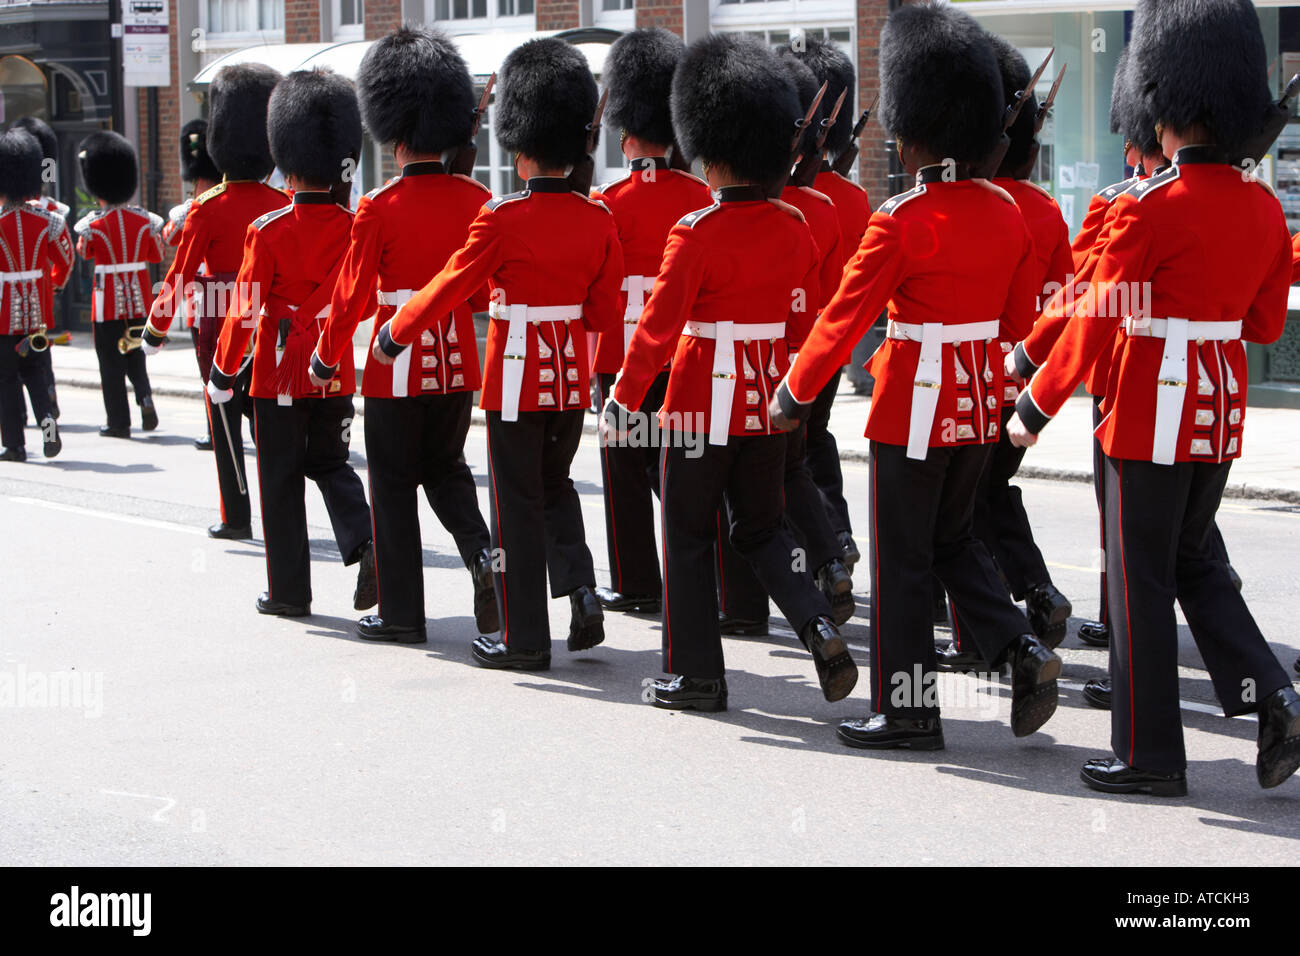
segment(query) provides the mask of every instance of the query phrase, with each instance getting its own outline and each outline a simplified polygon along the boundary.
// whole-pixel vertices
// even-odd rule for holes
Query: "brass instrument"
[[[15,349],[19,356],[25,358],[30,354],[44,352],[52,345],[66,345],[70,343],[72,338],[71,333],[66,331],[51,335],[42,330],[31,333],[24,337],[16,344]]]
[[[117,343],[117,348],[120,354],[125,356],[134,350],[141,348],[143,344],[143,335],[145,326],[128,326],[124,335],[120,337]]]

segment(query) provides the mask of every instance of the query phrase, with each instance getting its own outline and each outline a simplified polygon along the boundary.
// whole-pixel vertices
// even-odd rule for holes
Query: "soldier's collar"
[[[411,176],[437,174],[445,173],[445,168],[440,161],[418,161],[405,164],[402,166],[400,175],[404,178]]]
[[[969,180],[971,176],[969,166],[965,164],[937,163],[922,167],[916,172],[916,185],[956,181]]]
[[[552,193],[567,193],[572,191],[567,177],[538,176],[528,179],[525,189],[529,192]]]
[[[332,194],[327,190],[301,190],[295,192],[292,199],[293,204],[333,204],[334,200]]]
[[[1173,161],[1175,165],[1207,164],[1224,164],[1228,162],[1226,153],[1217,146],[1209,145],[1188,145],[1180,148],[1176,153]]]
[[[650,156],[646,157],[638,157],[631,160],[630,168],[634,172],[642,172],[650,169],[659,170],[667,170],[669,166],[666,158],[662,156]]]
[[[768,197],[766,190],[762,186],[754,184],[723,186],[717,190],[716,194],[719,203],[736,202],[750,202],[765,201]]]

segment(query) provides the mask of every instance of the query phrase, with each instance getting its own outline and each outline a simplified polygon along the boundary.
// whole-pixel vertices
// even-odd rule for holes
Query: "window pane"
[[[844,29],[830,29],[828,32],[828,37],[831,42],[838,44],[848,44],[850,41],[850,30],[846,28]]]
[[[453,18],[458,19],[468,19],[468,0],[453,0]]]
[[[473,0],[472,8],[474,17],[487,17],[487,0]]]
[[[208,0],[207,9],[208,13],[207,20],[207,31],[213,33],[224,32],[224,28],[222,4],[221,0]]]
[[[434,16],[436,20],[444,21],[449,19],[449,0],[436,0]]]
[[[265,30],[272,30],[281,29],[283,25],[283,0],[259,0],[259,28]]]
[[[517,13],[520,15],[531,15],[534,11],[534,0],[516,0]]]
[[[790,33],[787,31],[772,31],[769,35],[769,43],[773,46],[787,46],[790,42]]]

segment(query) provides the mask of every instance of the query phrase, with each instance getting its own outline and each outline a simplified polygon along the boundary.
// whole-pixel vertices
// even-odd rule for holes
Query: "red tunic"
[[[841,254],[846,262],[855,253],[866,229],[871,213],[868,194],[862,187],[824,166],[818,173],[814,181],[813,188],[829,197],[834,205],[841,229]]]
[[[812,188],[787,186],[782,193],[782,200],[800,211],[804,217],[816,246],[819,259],[819,296],[816,304],[818,313],[830,300],[840,283],[846,258],[841,241],[840,221],[830,198]],[[798,338],[787,334],[787,341],[793,352],[797,352],[810,325],[797,331]]]
[[[1057,411],[1128,319],[1127,332],[1114,355],[1103,418],[1096,435],[1111,458],[1156,461],[1221,461],[1239,456],[1247,385],[1247,363],[1242,339],[1264,343],[1275,341],[1284,328],[1293,252],[1281,206],[1271,190],[1256,181],[1246,181],[1238,168],[1216,160],[1219,154],[1206,147],[1183,147],[1172,166],[1115,200],[1115,215],[1090,288],[1061,337],[1020,398],[1017,410],[1029,431],[1038,432]],[[1188,338],[1184,351],[1170,347],[1169,340],[1185,321]],[[1125,298],[1141,306],[1124,309]],[[1158,409],[1172,409],[1165,418]]]
[[[148,317],[153,298],[153,290],[147,266],[162,261],[162,218],[137,206],[122,205],[105,207],[88,213],[73,227],[77,237],[77,253],[94,262],[93,303],[93,322],[118,320],[143,321]]]
[[[626,309],[628,282],[644,277],[652,280],[657,276],[670,230],[684,215],[712,204],[712,198],[706,183],[687,173],[670,169],[662,157],[635,158],[627,175],[593,192],[593,198],[604,202],[613,213],[622,250],[626,277],[624,284],[624,321],[617,330],[600,334],[594,360],[594,372],[614,375],[622,367],[626,342],[642,310],[635,309],[636,291],[631,292],[634,308]],[[642,309],[650,293],[642,292]]]
[[[73,246],[63,217],[32,202],[0,208],[0,334],[25,335],[53,326],[53,290],[66,284],[73,262]]]
[[[466,241],[470,226],[491,191],[470,177],[446,174],[440,162],[407,163],[400,176],[360,199],[352,225],[350,245],[334,290],[330,314],[315,350],[318,362],[332,370],[352,348],[352,338],[360,321],[376,314],[371,343],[381,327],[398,312],[400,301],[426,285]],[[473,312],[488,305],[481,286],[440,314],[428,316],[418,344],[391,366],[368,358],[362,378],[362,392],[367,397],[386,398],[474,391],[480,386],[480,371]],[[377,305],[377,291],[384,293],[385,303]],[[404,312],[413,309],[412,303],[402,306]]]
[[[1300,232],[1293,239],[1293,262],[1292,283],[1300,282]]]

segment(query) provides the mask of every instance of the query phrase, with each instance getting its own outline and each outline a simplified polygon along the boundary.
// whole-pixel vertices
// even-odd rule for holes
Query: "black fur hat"
[[[11,128],[23,129],[36,138],[41,147],[43,158],[48,159],[53,158],[57,160],[58,156],[58,145],[57,136],[49,125],[39,118],[28,116],[14,121]]]
[[[505,151],[527,155],[550,167],[565,167],[577,164],[586,154],[587,126],[591,123],[598,100],[597,87],[585,57],[577,48],[554,37],[531,40],[511,51],[500,68],[493,123],[499,143]]]
[[[1256,134],[1271,106],[1264,39],[1252,0],[1139,0],[1134,17],[1129,64],[1126,71],[1139,109],[1168,126],[1179,129],[1202,123],[1217,143],[1232,155],[1245,140]]]
[[[1127,138],[1125,127],[1124,114],[1125,109],[1124,98],[1128,91],[1125,77],[1129,55],[1129,49],[1127,45],[1118,56],[1113,79],[1112,92],[1109,114],[1109,129],[1111,133],[1123,135]]]
[[[765,185],[789,173],[792,140],[803,114],[789,71],[771,50],[755,38],[714,33],[689,45],[673,77],[671,104],[676,139],[689,159],[725,165],[741,180]]]
[[[83,181],[87,190],[95,197],[113,205],[123,204],[130,201],[137,191],[139,175],[137,156],[130,142],[116,132],[101,130],[89,134],[81,143],[78,150],[78,157]]]
[[[1161,153],[1161,149],[1155,133],[1156,117],[1151,113],[1149,103],[1136,93],[1132,72],[1128,67],[1128,47],[1121,53],[1115,76],[1115,89],[1112,96],[1111,123],[1112,132],[1118,132],[1144,155]]]
[[[925,3],[902,6],[890,13],[881,34],[879,50],[881,93],[879,114],[882,126],[904,141],[922,146],[938,157],[964,163],[977,163],[991,154],[999,141],[1005,101],[996,57],[981,28],[972,17],[947,5]]]
[[[854,105],[856,90],[856,73],[852,61],[837,45],[809,35],[804,36],[800,44],[791,44],[790,51],[811,69],[819,87],[823,83],[827,83],[827,90],[824,100],[827,115],[842,91],[848,89],[848,94],[835,123],[828,132],[825,147],[826,153],[834,158],[848,146],[852,128],[856,120]]]
[[[202,119],[194,119],[182,126],[179,140],[181,179],[185,182],[194,182],[200,178],[219,183],[222,177],[207,151],[206,143],[208,122]]]
[[[27,131],[16,126],[0,134],[0,193],[10,204],[38,196],[41,192],[41,177],[43,157],[39,141]]]
[[[994,51],[998,63],[1004,94],[1004,105],[1008,106],[1015,102],[1018,93],[1024,90],[1032,78],[1032,70],[1022,54],[1001,36],[990,32],[985,34]],[[1015,122],[1007,132],[1010,144],[1002,163],[1001,170],[1020,170],[1028,163],[1033,148],[1035,116],[1038,105],[1036,97],[1031,91],[1030,97],[1023,107]]]
[[[282,78],[277,71],[264,65],[249,63],[227,66],[217,73],[209,87],[209,124],[207,136],[207,150],[218,170],[229,180],[263,180],[270,174],[275,165],[267,139],[267,112],[270,95]]]
[[[373,43],[362,60],[357,76],[357,92],[364,124],[376,143],[400,144],[418,153],[439,154],[468,142],[476,103],[473,84],[466,63],[452,42],[442,31],[422,26],[404,26]]]
[[[355,170],[362,146],[362,128],[356,92],[349,81],[331,70],[314,69],[292,72],[277,85],[268,103],[267,127],[271,153],[276,165],[284,175],[298,177],[305,185],[322,188],[340,183]]]
[[[673,142],[670,100],[673,73],[685,50],[685,44],[676,34],[661,28],[634,30],[621,36],[611,47],[606,56],[603,75],[608,90],[607,115],[611,125],[650,143],[665,146]]]

